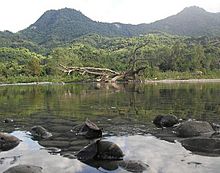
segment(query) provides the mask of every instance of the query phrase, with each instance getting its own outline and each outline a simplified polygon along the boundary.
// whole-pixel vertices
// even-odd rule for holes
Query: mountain
[[[194,6],[190,7],[188,7],[184,9],[184,10],[177,14],[161,20],[155,22],[148,25],[148,29],[153,31],[154,30],[165,32],[172,34],[182,35],[191,36],[202,36],[206,35],[207,36],[220,36],[220,13],[212,13],[208,12],[201,8]]]
[[[68,42],[70,42],[75,38],[85,35],[89,34],[94,33],[106,36],[116,36],[129,37],[156,31],[165,32],[172,34],[180,35],[195,36],[220,36],[220,13],[212,13],[208,12],[201,8],[194,6],[183,9],[184,10],[177,14],[161,20],[148,24],[142,24],[136,25],[117,23],[109,23],[97,22],[92,20],[84,15],[79,11],[72,9],[66,8],[58,10],[51,10],[47,11],[33,24],[18,33],[24,37],[40,45],[50,47]]]
[[[91,33],[96,33],[101,35],[110,36],[124,36],[128,37],[131,36],[136,35],[136,33],[144,32],[144,28],[140,25],[135,26],[135,25],[124,24],[118,23],[107,23],[97,22],[92,20],[84,15],[79,11],[73,9],[65,8],[58,10],[51,10],[47,11],[33,24],[28,27],[28,28],[21,31],[19,33],[29,39],[41,45],[44,45],[51,41],[56,44],[58,42],[68,42],[73,40],[71,39],[84,35]]]

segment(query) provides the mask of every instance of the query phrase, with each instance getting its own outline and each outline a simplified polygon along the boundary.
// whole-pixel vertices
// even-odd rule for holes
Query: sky
[[[178,13],[186,7],[193,6],[198,6],[210,12],[220,12],[220,0],[0,0],[0,31],[8,30],[14,32],[24,29],[35,22],[44,12],[51,9],[72,8],[81,11],[85,15],[90,18],[96,21],[105,22],[117,22],[133,24],[150,23]]]

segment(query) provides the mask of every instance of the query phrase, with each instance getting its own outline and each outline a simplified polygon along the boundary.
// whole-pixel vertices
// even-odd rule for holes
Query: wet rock
[[[35,126],[31,128],[31,133],[33,137],[40,139],[47,139],[51,137],[53,135],[51,133],[47,131],[44,127],[40,126]]]
[[[27,165],[19,165],[12,167],[2,173],[42,173],[42,168],[37,166]]]
[[[191,137],[203,135],[210,135],[214,133],[215,132],[211,125],[207,122],[203,121],[186,121],[184,122],[178,126],[175,130],[177,134],[177,136],[185,138],[187,137]]]
[[[20,140],[16,137],[15,136],[0,132],[0,151],[7,151],[14,148],[15,147],[20,143]]]
[[[7,123],[13,123],[14,121],[14,120],[10,118],[7,118],[2,122]]]
[[[97,160],[94,159],[85,161],[82,162],[88,165],[97,169],[100,169],[101,168],[108,171],[113,171],[118,169],[118,161],[101,160]]]
[[[216,138],[197,137],[196,137],[194,137],[190,138],[184,139],[180,141],[182,146],[186,149],[196,153],[199,154],[199,153],[203,155],[209,155],[210,157],[210,154],[219,155],[220,155],[220,139]]]
[[[103,160],[120,160],[122,159],[124,155],[122,151],[119,147],[119,146],[112,142],[106,141],[104,141],[98,140],[90,144],[78,152],[77,155],[76,155],[79,160],[88,160],[92,159]]]
[[[125,160],[127,161],[123,161],[119,162],[119,166],[124,169],[128,171],[129,172],[138,173],[142,173],[142,172],[147,170],[149,167],[149,166],[141,161],[131,160]]]
[[[74,131],[78,134],[76,135],[82,135],[86,137],[84,138],[91,139],[98,138],[102,137],[102,130],[94,123],[87,119],[82,125],[78,125],[73,128],[72,131]]]
[[[156,116],[154,120],[153,119],[153,123],[157,126],[156,127],[164,128],[162,127],[170,127],[174,126],[174,125],[179,123],[179,122],[176,116],[170,115],[160,115]]]
[[[98,152],[96,156],[97,159],[106,160],[118,160],[122,159],[124,155],[122,151],[119,146],[112,142],[106,141],[102,141],[100,140],[95,143],[97,143],[98,151]]]
[[[149,169],[149,166],[146,164],[140,161],[130,160],[100,160],[90,159],[92,160],[82,161],[82,162],[88,165],[97,169],[99,169],[101,168],[107,171],[113,171],[118,169],[119,167],[129,172],[137,173],[141,173]]]

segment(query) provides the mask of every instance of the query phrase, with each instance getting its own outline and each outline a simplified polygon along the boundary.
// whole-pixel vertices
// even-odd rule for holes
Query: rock
[[[122,151],[119,147],[119,146],[114,143],[108,141],[104,141],[98,140],[90,144],[78,152],[77,155],[76,155],[79,160],[88,160],[92,159],[103,160],[120,160],[122,159],[124,155]]]
[[[192,137],[196,136],[205,135],[205,134],[210,135],[214,133],[215,132],[211,125],[207,122],[203,121],[186,121],[184,122],[178,126],[177,127],[175,130],[177,134],[177,136],[185,138],[188,137]]]
[[[88,165],[97,169],[99,169],[101,168],[107,171],[112,171],[116,170],[120,167],[125,170],[129,172],[137,173],[141,173],[149,169],[149,166],[141,161],[129,160],[100,160],[90,159],[92,160],[82,161],[82,162]]]
[[[13,119],[7,118],[2,122],[7,123],[13,123],[15,121]]]
[[[127,161],[123,161],[119,162],[119,166],[124,169],[128,171],[129,172],[138,173],[142,173],[142,172],[147,170],[149,167],[149,166],[141,161],[129,160],[125,160]]]
[[[15,147],[20,143],[20,140],[16,137],[15,136],[0,132],[0,151],[7,151],[14,148]]]
[[[33,137],[43,139],[47,139],[51,137],[53,135],[51,133],[47,131],[44,127],[40,126],[35,126],[31,128],[31,133]]]
[[[77,135],[82,135],[86,137],[84,138],[91,139],[98,138],[102,137],[102,130],[94,123],[87,119],[82,125],[75,126],[72,130],[72,131],[76,131]]]
[[[122,151],[119,146],[112,142],[107,141],[103,141],[99,140],[100,141],[97,141],[98,152],[96,156],[97,159],[106,160],[120,160],[122,159],[124,155]]]
[[[100,169],[101,168],[108,171],[113,171],[118,169],[118,161],[106,160],[99,160],[91,159],[93,160],[81,161],[84,163],[88,165],[97,169]]]
[[[27,165],[19,165],[12,167],[2,173],[42,173],[42,168],[37,166]]]
[[[158,127],[162,127],[160,128],[165,127],[170,127],[174,126],[174,125],[179,123],[179,122],[176,116],[170,115],[160,115],[156,116],[154,120],[153,119],[153,123]]]
[[[219,138],[215,138],[197,137],[194,137],[190,138],[184,139],[180,141],[182,146],[188,150],[189,150],[196,153],[204,155],[214,154],[215,155],[220,155],[220,140]]]

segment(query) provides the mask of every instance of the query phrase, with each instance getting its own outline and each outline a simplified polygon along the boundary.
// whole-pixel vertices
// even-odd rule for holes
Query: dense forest
[[[129,68],[129,63],[134,55],[134,50],[138,47],[140,47],[136,53],[137,60],[136,66],[144,65],[146,67],[142,74],[142,78],[153,79],[161,79],[172,78],[176,79],[199,78],[220,78],[220,38],[216,37],[211,38],[206,36],[202,37],[188,37],[165,34],[166,33],[150,33],[152,34],[143,35],[136,37],[125,38],[119,37],[106,37],[95,34],[90,34],[77,38],[72,41],[53,48],[43,48],[29,41],[21,40],[24,38],[14,37],[8,37],[7,42],[0,37],[0,81],[5,82],[20,82],[43,81],[62,81],[66,82],[71,81],[75,81],[85,79],[89,79],[89,76],[76,73],[73,73],[69,76],[61,71],[59,65],[60,64],[67,66],[76,66],[80,67],[87,66],[108,68],[117,71],[124,71]],[[1,34],[5,36],[5,32]]]

